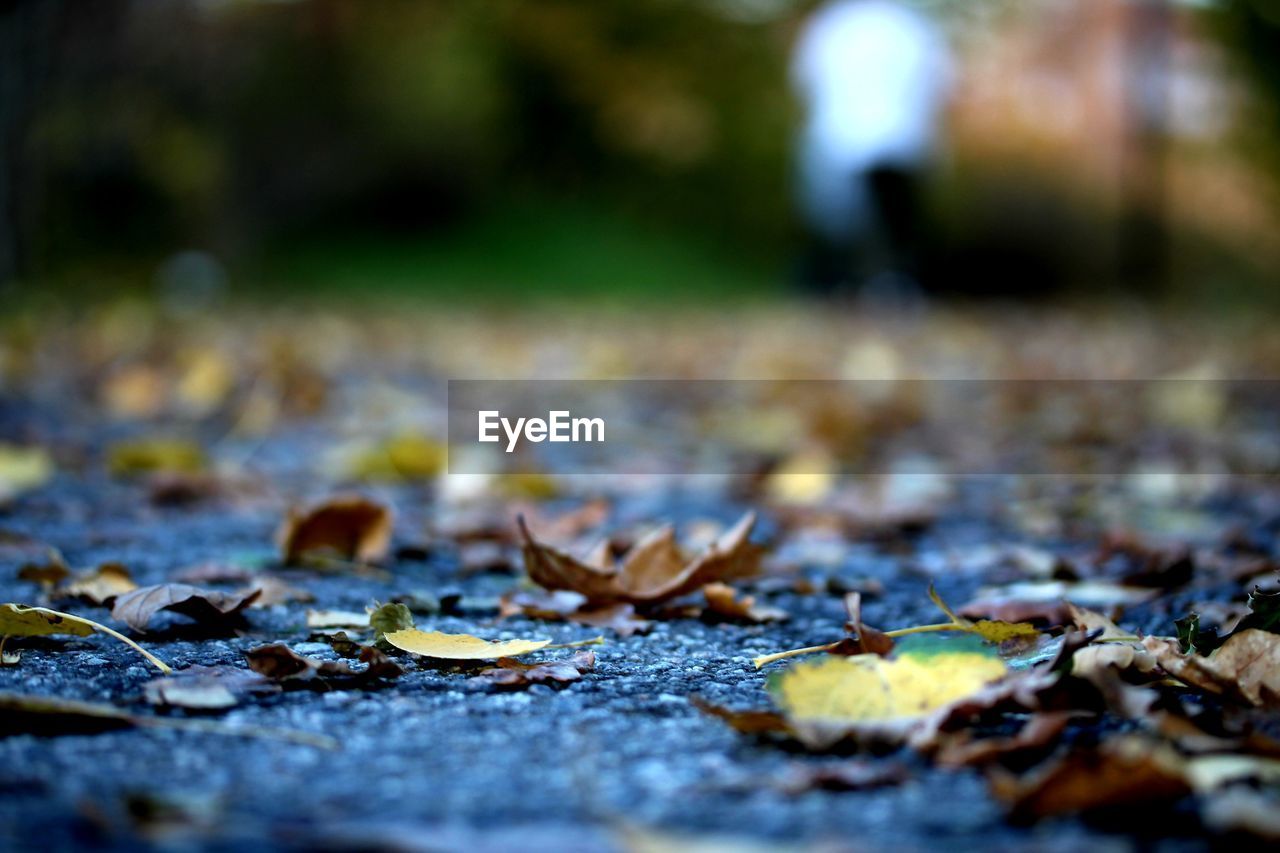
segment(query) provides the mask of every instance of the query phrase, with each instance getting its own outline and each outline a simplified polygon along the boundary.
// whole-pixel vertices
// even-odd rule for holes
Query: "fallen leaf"
[[[269,576],[264,576],[255,580],[251,588],[258,591],[259,596],[249,605],[254,608],[265,608],[287,603],[300,602],[304,603],[314,601],[315,597],[309,590],[289,583],[277,577]]]
[[[785,620],[790,617],[787,612],[778,608],[755,604],[755,598],[751,596],[739,596],[734,588],[723,583],[715,582],[703,587],[702,591],[706,599],[709,610],[726,618],[756,623]]]
[[[243,694],[269,694],[279,692],[280,687],[257,673],[231,666],[195,666],[175,671],[171,675],[153,680],[144,685],[144,696],[150,704],[194,710],[219,710],[235,706]]]
[[[178,439],[150,439],[117,443],[108,449],[107,464],[109,472],[114,476],[128,476],[161,472],[196,473],[204,470],[208,464],[204,450],[194,442]]]
[[[444,444],[429,437],[415,434],[402,434],[375,445],[363,448],[351,454],[344,465],[347,475],[354,479],[377,481],[407,481],[427,479],[434,477],[442,472],[446,461],[447,449]]]
[[[137,717],[111,705],[45,696],[40,696],[0,691],[0,737],[22,734],[49,736],[68,734],[88,734],[130,728],[137,725]]]
[[[61,634],[68,634],[76,636],[88,636],[96,631],[119,640],[137,651],[165,673],[171,671],[167,665],[133,641],[110,628],[85,618],[40,607],[32,607],[14,603],[0,604],[0,637],[43,636]]]
[[[394,679],[403,674],[403,669],[388,658],[382,652],[371,646],[363,647],[358,659],[368,665],[362,670],[354,670],[345,661],[326,661],[300,655],[281,642],[262,646],[245,652],[250,668],[255,672],[277,682],[320,682],[331,685],[346,683],[353,687],[381,679]]]
[[[754,513],[747,513],[704,552],[692,560],[684,556],[676,543],[673,528],[661,528],[635,544],[618,567],[613,565],[605,550],[584,561],[535,540],[522,516],[518,518],[526,569],[532,580],[548,590],[572,590],[580,593],[593,603],[609,603],[620,601],[636,604],[653,604],[689,593],[709,583],[742,578],[757,574],[762,550],[748,540],[755,521]]]
[[[995,620],[986,620],[972,621],[958,616],[942,599],[931,584],[928,591],[931,601],[951,619],[956,628],[976,634],[988,642],[999,643],[1018,638],[1037,637],[1042,633],[1029,623],[1012,623]]]
[[[1209,657],[1182,653],[1176,641],[1157,637],[1145,637],[1143,644],[1165,671],[1178,680],[1211,693],[1226,695],[1256,706],[1275,707],[1280,704],[1280,635],[1256,629],[1247,629],[1234,634]]]
[[[844,654],[862,654],[866,653],[884,656],[890,654],[894,647],[894,641],[887,634],[864,623],[861,616],[861,592],[852,592],[845,595],[844,601],[848,618],[844,628],[851,636],[840,643],[833,653]]]
[[[77,575],[68,582],[57,585],[51,594],[57,598],[77,598],[98,605],[108,605],[119,596],[138,588],[127,567],[119,563],[103,563],[93,570]]]
[[[653,626],[650,621],[637,615],[634,605],[622,602],[604,605],[590,605],[584,595],[566,590],[521,590],[505,594],[499,601],[499,617],[504,618],[519,615],[541,620],[566,621],[593,627],[608,628],[624,638],[647,631]]]
[[[506,657],[498,659],[497,666],[485,669],[470,679],[503,688],[514,689],[540,683],[564,684],[579,680],[583,674],[595,668],[595,654],[590,651],[579,651],[569,659],[528,664]]]
[[[1035,758],[1040,757],[1057,744],[1073,715],[1068,711],[1034,713],[1014,736],[978,738],[967,732],[947,740],[934,755],[935,763],[944,767],[979,766],[1012,760],[1025,761],[1030,757]]]
[[[166,507],[184,507],[224,497],[229,493],[231,484],[223,477],[206,472],[172,471],[157,471],[149,475],[147,479],[148,501],[155,506]]]
[[[385,641],[385,634],[406,630],[414,629],[414,621],[412,613],[405,604],[393,602],[379,606],[367,614],[366,623],[375,630],[375,641],[380,642]]]
[[[1194,576],[1195,566],[1191,550],[1185,546],[1162,548],[1149,546],[1130,536],[1121,535],[1108,537],[1094,559],[1094,566],[1097,570],[1127,586],[1149,587],[1159,589],[1172,589],[1187,584]]]
[[[924,717],[974,693],[1009,673],[1005,664],[990,651],[970,644],[925,644],[890,659],[876,655],[830,656],[816,662],[798,664],[769,678],[769,690],[790,724],[809,745],[824,745],[852,734],[860,740],[895,742],[902,740]]]
[[[135,727],[159,728],[198,733],[286,741],[326,749],[336,749],[339,745],[336,740],[327,736],[304,731],[251,726],[222,725],[210,720],[193,720],[132,714],[109,704],[0,691],[0,737],[21,734],[48,736],[97,733]]]
[[[0,504],[6,503],[21,494],[41,487],[51,479],[55,471],[53,460],[46,450],[35,447],[24,447],[8,444],[0,444]]]
[[[449,634],[438,632],[425,632],[414,628],[384,633],[383,639],[396,648],[426,657],[453,660],[484,660],[518,656],[549,646],[550,640],[524,640],[490,641],[466,634]]]
[[[1071,624],[1077,629],[1089,633],[1100,631],[1099,639],[1113,639],[1133,636],[1132,632],[1126,631],[1120,628],[1111,620],[1099,613],[1067,602],[1066,607]]]
[[[18,579],[36,583],[47,590],[51,590],[68,579],[72,574],[61,554],[55,549],[50,548],[44,562],[23,564],[17,574]]]
[[[116,598],[112,611],[113,618],[123,621],[135,630],[144,631],[157,613],[163,610],[170,610],[202,623],[225,623],[235,618],[258,598],[261,591],[254,589],[239,594],[205,589],[184,584],[170,583],[137,588]]]
[[[1102,581],[1030,581],[1015,583],[1000,587],[990,587],[979,590],[970,606],[975,608],[987,606],[987,602],[1002,603],[1017,601],[1028,603],[1053,603],[1068,601],[1086,607],[1105,607],[1116,605],[1141,603],[1158,595],[1159,591],[1155,589],[1133,587]]]
[[[786,717],[777,711],[752,709],[744,711],[733,710],[707,701],[697,695],[690,697],[690,702],[701,711],[722,721],[741,734],[757,736],[779,734],[792,735],[791,728]]]
[[[1086,813],[1102,809],[1115,809],[1170,803],[1191,792],[1185,777],[1183,759],[1168,746],[1139,736],[1121,736],[1105,742],[1097,748],[1077,749],[1021,778],[1005,773],[993,773],[991,779],[992,793],[1007,805],[1012,820],[1023,821],[1060,815]]]
[[[1060,601],[990,600],[974,600],[959,608],[957,612],[962,616],[969,618],[987,618],[1007,622],[1024,622],[1041,625],[1048,628],[1066,624],[1070,619],[1066,602]]]
[[[296,564],[311,556],[335,555],[340,558],[366,562],[376,561],[386,555],[390,544],[394,515],[388,506],[362,496],[337,496],[300,511],[290,511],[278,534],[283,560],[287,564]]]
[[[370,614],[365,612],[330,610],[315,610],[307,609],[306,614],[306,627],[316,629],[349,628],[365,628],[370,626]]]
[[[846,597],[846,606],[851,614],[845,628],[857,636],[822,645],[795,649],[754,658],[752,663],[758,668],[786,658],[819,652],[835,654],[854,655],[868,652],[886,654],[896,638],[928,632],[948,631],[963,632],[977,636],[988,642],[1010,647],[1008,656],[1012,658],[1026,653],[1026,646],[1043,640],[1042,632],[1027,623],[1009,623],[991,620],[973,621],[959,617],[941,598],[930,583],[928,594],[932,602],[949,617],[950,622],[915,626],[884,632],[869,628],[861,623],[859,593],[852,593]]]

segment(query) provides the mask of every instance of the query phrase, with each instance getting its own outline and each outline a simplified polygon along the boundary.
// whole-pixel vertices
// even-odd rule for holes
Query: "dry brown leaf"
[[[38,584],[46,590],[52,589],[65,582],[72,574],[70,569],[66,564],[61,554],[55,549],[49,548],[45,561],[38,563],[27,563],[21,566],[17,574],[18,579],[32,582]]]
[[[1037,624],[1043,627],[1057,627],[1068,623],[1071,618],[1065,601],[974,600],[956,610],[961,616],[972,619],[985,618],[1014,623],[1023,622]]]
[[[144,685],[144,694],[148,702],[155,705],[185,708],[191,710],[219,710],[237,705],[242,694],[267,694],[279,692],[280,687],[257,673],[232,666],[194,666],[173,673],[169,676],[152,680]]]
[[[572,591],[520,590],[503,595],[499,605],[499,616],[503,618],[520,615],[530,618],[552,621],[566,621],[593,627],[608,628],[625,637],[645,632],[653,626],[650,621],[637,615],[634,605],[622,602],[595,606],[588,603],[586,597]]]
[[[258,591],[259,595],[250,606],[256,608],[265,608],[283,604],[296,602],[305,603],[314,601],[315,597],[309,590],[289,583],[277,577],[271,576],[264,576],[255,580],[251,588]]]
[[[717,582],[705,585],[702,590],[707,602],[708,610],[726,618],[756,623],[787,620],[790,614],[779,608],[755,604],[755,597],[744,595],[740,597],[734,588],[724,583]]]
[[[123,621],[135,630],[144,631],[151,620],[161,610],[171,610],[202,623],[226,623],[236,617],[259,597],[260,591],[256,589],[241,593],[231,593],[205,589],[184,584],[159,584],[135,589],[116,598],[112,611],[113,618]]]
[[[1280,635],[1256,629],[1247,629],[1233,635],[1209,657],[1181,653],[1176,641],[1157,637],[1146,637],[1142,643],[1165,671],[1182,682],[1214,694],[1226,695],[1255,706],[1274,707],[1280,704]]]
[[[67,583],[57,586],[52,593],[55,598],[76,598],[98,605],[108,605],[119,596],[136,589],[137,585],[134,581],[127,567],[121,564],[112,562],[99,565],[96,569],[77,575]]]
[[[1044,753],[1056,745],[1073,715],[1070,711],[1035,712],[1014,736],[976,739],[968,730],[963,730],[954,737],[944,740],[934,757],[937,764],[945,767],[980,766],[1012,758],[1022,760]]]
[[[748,540],[755,521],[754,513],[748,513],[703,553],[690,561],[681,553],[670,527],[661,528],[638,542],[628,553],[620,566],[615,566],[604,551],[584,561],[537,541],[521,517],[517,520],[522,537],[526,570],[532,580],[548,590],[575,590],[593,603],[629,602],[635,604],[653,604],[692,592],[709,583],[742,578],[757,574],[762,550]]]
[[[594,669],[596,655],[588,650],[578,652],[567,660],[547,661],[531,664],[525,664],[513,658],[500,658],[495,667],[484,669],[470,680],[508,689],[517,689],[540,683],[565,684],[579,680],[582,675]]]
[[[690,697],[690,702],[700,711],[723,721],[736,731],[742,734],[757,736],[766,735],[792,735],[791,727],[787,719],[782,713],[771,710],[754,710],[736,711],[707,701],[697,695]]]
[[[1112,620],[1097,612],[1066,602],[1068,616],[1072,625],[1079,630],[1089,633],[1101,630],[1100,639],[1111,639],[1121,637],[1133,637],[1132,632],[1126,631],[1118,627]]]
[[[867,653],[881,655],[887,655],[892,652],[894,645],[893,639],[883,632],[865,624],[861,617],[861,592],[851,592],[846,595],[844,601],[848,617],[844,628],[851,636],[840,642],[831,652],[841,654],[858,654]]]
[[[245,652],[251,670],[277,682],[319,682],[327,684],[344,683],[356,686],[380,679],[394,679],[403,674],[403,669],[379,650],[371,646],[364,646],[358,658],[368,666],[362,670],[356,670],[343,661],[325,661],[299,655],[283,643],[267,644]]]
[[[1170,803],[1189,793],[1191,789],[1184,776],[1184,761],[1171,748],[1158,742],[1135,736],[1123,736],[1108,741],[1095,749],[1078,749],[1020,779],[1004,772],[993,772],[990,778],[993,795],[1005,802],[1014,820],[1030,820],[1059,815],[1086,813],[1098,810]]]
[[[278,534],[283,560],[286,564],[296,564],[311,556],[331,556],[363,562],[375,561],[385,556],[390,544],[394,518],[392,510],[386,505],[363,496],[354,495],[333,497],[300,511],[290,511]]]

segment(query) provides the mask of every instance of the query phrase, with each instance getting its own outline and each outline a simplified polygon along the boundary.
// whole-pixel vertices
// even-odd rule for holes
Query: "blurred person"
[[[798,200],[810,241],[801,275],[807,287],[824,294],[856,287],[863,295],[899,299],[919,293],[924,249],[921,183],[936,153],[941,115],[949,86],[950,54],[944,37],[935,22],[904,4],[890,0],[837,0],[819,8],[805,23],[793,51],[791,81],[804,106],[805,118],[798,142]]]

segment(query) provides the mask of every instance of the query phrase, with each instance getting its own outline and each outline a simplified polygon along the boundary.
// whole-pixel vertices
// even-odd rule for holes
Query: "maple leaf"
[[[570,590],[580,593],[593,603],[626,602],[639,605],[651,605],[692,592],[709,583],[748,577],[758,572],[761,549],[748,541],[756,516],[748,512],[704,552],[693,559],[686,558],[676,543],[673,527],[667,526],[655,531],[634,545],[619,565],[614,565],[605,547],[584,561],[535,540],[522,516],[517,519],[523,542],[525,566],[530,579],[549,590]]]

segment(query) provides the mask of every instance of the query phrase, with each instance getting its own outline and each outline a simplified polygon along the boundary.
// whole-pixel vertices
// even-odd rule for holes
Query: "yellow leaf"
[[[379,444],[363,448],[350,455],[344,466],[348,475],[354,479],[383,481],[414,480],[428,479],[442,473],[446,460],[446,448],[442,443],[428,437],[414,434],[402,434]]]
[[[988,642],[999,643],[1012,639],[1038,637],[1041,632],[1029,623],[1024,622],[1014,623],[997,620],[983,620],[976,622],[958,616],[945,602],[930,583],[928,594],[932,602],[950,618],[956,629],[976,634]]]
[[[906,655],[896,658],[885,658],[878,655],[830,656],[819,662],[799,664],[780,674],[770,685],[775,699],[787,716],[795,720],[844,723],[881,722],[922,717],[937,709],[970,695],[1006,674],[1008,668],[997,658],[975,651],[941,652],[924,657]]]
[[[384,639],[393,646],[409,652],[427,657],[455,660],[482,660],[517,656],[541,649],[549,645],[550,640],[526,640],[490,641],[467,634],[449,634],[438,632],[427,632],[415,629],[408,629],[385,634]]]
[[[30,607],[13,603],[8,603],[0,606],[0,635],[9,636],[43,636],[61,634],[80,636],[88,636],[95,632],[91,622],[74,616],[38,607]]]
[[[0,503],[16,496],[21,493],[40,487],[50,479],[54,472],[54,464],[48,453],[42,449],[38,448],[0,444]]]
[[[85,618],[40,607],[34,607],[13,603],[0,604],[0,637],[19,636],[44,636],[56,634],[69,634],[77,636],[87,636],[96,631],[106,634],[125,643],[141,654],[165,673],[171,672],[167,665],[133,641],[110,628]]]
[[[967,630],[980,636],[988,642],[1001,643],[1011,639],[1037,637],[1041,632],[1029,623],[1024,622],[1016,623],[994,620],[981,620],[969,624]]]
[[[205,469],[207,460],[203,449],[193,442],[177,439],[153,439],[119,443],[110,448],[108,455],[108,468],[113,475],[122,476],[159,472],[195,473]]]

